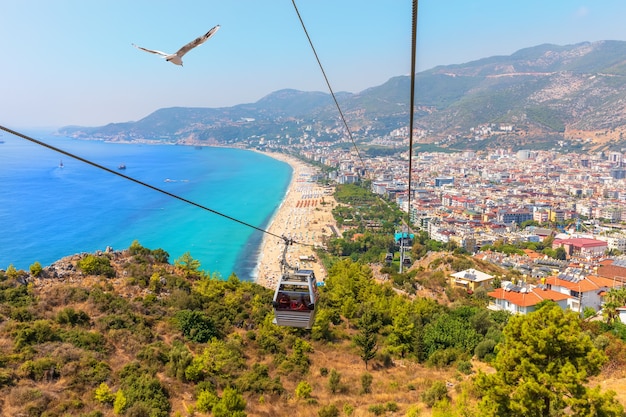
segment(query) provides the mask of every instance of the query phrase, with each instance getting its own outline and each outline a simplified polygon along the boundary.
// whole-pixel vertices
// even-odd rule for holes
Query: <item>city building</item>
[[[598,257],[604,255],[608,248],[607,242],[601,240],[586,238],[570,238],[566,239],[556,239],[553,241],[552,248],[555,249],[560,247],[564,248],[566,253],[571,256],[590,257]]]
[[[545,286],[516,286],[510,282],[506,281],[502,283],[502,287],[488,293],[491,299],[488,308],[497,311],[503,310],[515,314],[527,314],[536,310],[536,306],[544,300],[550,300],[555,302],[564,310],[568,308],[569,301],[572,297],[568,295],[555,291],[549,289]]]
[[[454,178],[452,177],[438,177],[436,178],[435,179],[435,187],[442,187],[443,185],[452,184],[454,183]]]
[[[493,276],[474,269],[467,269],[450,275],[450,283],[452,287],[461,287],[465,289],[469,292],[473,292],[480,287],[488,287],[493,279]]]
[[[586,307],[593,308],[596,312],[601,309],[603,301],[603,295],[610,289],[622,283],[616,283],[609,279],[592,275],[585,275],[569,274],[565,272],[556,276],[552,276],[545,278],[545,283],[549,289],[571,296],[572,298],[568,299],[568,308],[581,314]]]

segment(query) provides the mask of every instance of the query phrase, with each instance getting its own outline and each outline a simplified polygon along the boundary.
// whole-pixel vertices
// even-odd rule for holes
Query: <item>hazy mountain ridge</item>
[[[520,136],[534,138],[593,137],[593,131],[617,140],[626,123],[626,41],[600,41],[563,46],[546,44],[520,50],[509,56],[495,56],[457,65],[439,66],[417,74],[415,101],[416,106],[415,127],[428,132],[424,141],[449,140],[450,146],[471,136],[469,129],[488,124],[510,124],[515,126],[515,133],[498,136],[498,142]],[[322,92],[305,92],[286,88],[272,93],[253,103],[221,108],[172,108],[160,109],[136,122],[114,123],[100,127],[64,127],[59,133],[73,137],[112,140],[150,139],[155,140],[231,143],[267,135],[271,139],[302,136],[303,132],[322,140],[333,141],[346,136],[332,95]],[[355,94],[344,92],[336,93],[336,97],[353,134],[358,138],[366,135],[384,135],[397,128],[408,127],[410,76],[397,76],[378,86],[372,87]]]

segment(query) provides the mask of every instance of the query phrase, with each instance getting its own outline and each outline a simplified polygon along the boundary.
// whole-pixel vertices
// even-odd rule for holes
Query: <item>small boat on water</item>
[[[60,160],[59,165],[58,167],[62,169],[63,167],[64,169],[64,165],[62,161],[62,160]]]
[[[126,169],[126,165],[123,163],[119,165],[118,168],[120,170],[124,170]]]

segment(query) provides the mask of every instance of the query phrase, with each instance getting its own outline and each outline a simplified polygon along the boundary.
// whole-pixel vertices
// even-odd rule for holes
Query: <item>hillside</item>
[[[368,267],[347,261],[336,262],[331,268],[317,310],[317,325],[310,331],[272,325],[271,290],[231,277],[225,280],[205,276],[189,256],[170,264],[164,251],[147,249],[135,242],[128,250],[70,256],[35,272],[9,270],[0,273],[0,364],[0,406],[3,415],[88,416],[116,415],[131,416],[310,416],[431,415],[435,410],[446,415],[476,415],[477,393],[472,381],[477,371],[494,372],[485,361],[493,357],[493,338],[499,338],[507,317],[466,303],[443,305],[421,296],[409,297],[393,290],[389,282],[376,284]],[[617,354],[598,378],[619,392],[624,403],[622,354]],[[363,337],[367,317],[378,317],[377,348],[367,364],[358,338]],[[400,330],[414,329],[394,316],[405,317],[415,325],[414,341],[400,343]],[[624,345],[610,339],[603,339],[608,350]],[[436,263],[432,254],[421,266]],[[597,334],[592,326],[586,332]]]
[[[115,392],[125,386],[130,401],[141,402],[147,388],[157,400],[127,409],[124,415],[140,415],[146,404],[153,406],[154,415],[192,415],[198,392],[202,387],[222,390],[231,383],[244,387],[248,416],[312,416],[322,406],[330,404],[352,404],[356,415],[365,415],[369,405],[395,403],[402,411],[419,402],[419,394],[435,380],[450,380],[450,387],[463,381],[455,371],[435,370],[410,361],[400,361],[393,366],[374,359],[368,368],[373,377],[371,394],[359,395],[360,379],[367,369],[349,340],[355,329],[343,328],[341,337],[332,344],[311,340],[310,331],[276,327],[263,318],[270,313],[272,291],[253,284],[237,281],[203,280],[195,273],[190,275],[172,265],[159,263],[143,248],[95,255],[107,257],[114,272],[100,271],[109,276],[83,274],[77,265],[90,254],[69,256],[44,269],[38,279],[21,272],[16,283],[5,279],[2,286],[4,320],[0,326],[0,342],[3,367],[0,386],[2,415],[44,415],[97,415],[98,411],[111,415],[112,403],[100,402],[93,397],[103,381]],[[185,338],[173,320],[180,312],[198,308],[199,295],[190,289],[199,285],[204,282],[213,301],[204,300],[203,317],[212,321],[203,328],[221,340],[214,343],[202,340],[198,333]],[[211,364],[214,374],[203,382],[193,381],[172,369],[172,360],[192,364],[192,356],[199,357],[209,349],[224,362]],[[295,399],[296,386],[304,379],[312,386],[312,395],[307,399]],[[294,360],[295,350],[290,348],[297,340],[304,344],[306,359]],[[328,388],[329,372],[337,372],[341,375],[333,395]],[[154,411],[159,404],[158,398],[170,404],[169,412],[162,414]],[[146,381],[124,381],[129,375]],[[135,398],[129,393],[133,390],[140,391]],[[28,281],[28,286],[18,283]]]
[[[563,46],[545,44],[520,50],[509,56],[496,56],[458,65],[441,66],[417,74],[415,127],[420,130],[420,142],[437,143],[452,149],[484,149],[495,145],[511,147],[550,148],[559,140],[568,139],[568,147],[575,151],[616,149],[624,144],[623,134],[626,124],[626,41],[601,41]],[[318,142],[336,142],[345,138],[345,130],[331,95],[320,92],[307,92],[285,89],[270,94],[255,103],[242,104],[226,108],[174,108],[160,109],[136,122],[114,123],[99,127],[82,127],[70,126],[60,129],[59,134],[85,139],[120,141],[148,141],[203,144],[258,144],[262,137],[280,144],[289,144],[289,138],[313,138]],[[361,142],[408,126],[410,80],[408,76],[398,76],[385,83],[357,93],[337,92],[337,99],[355,138]],[[501,126],[510,126],[508,130],[501,130]]]

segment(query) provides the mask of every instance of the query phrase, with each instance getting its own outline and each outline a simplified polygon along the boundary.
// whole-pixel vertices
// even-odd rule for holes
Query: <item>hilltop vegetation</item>
[[[588,388],[590,378],[603,372],[622,373],[626,362],[624,342],[610,332],[611,328],[586,322],[549,304],[537,313],[513,320],[505,313],[488,311],[481,300],[469,296],[445,303],[396,291],[391,282],[377,283],[369,266],[346,259],[333,261],[317,307],[316,324],[311,331],[279,327],[272,323],[271,290],[231,277],[226,279],[200,271],[200,265],[188,253],[170,265],[165,251],[148,249],[135,242],[129,249],[119,252],[75,255],[45,268],[32,267],[33,273],[10,268],[0,275],[0,381],[1,405],[4,415],[54,416],[162,416],[175,415],[254,416],[424,415],[471,416],[528,403],[524,395],[509,404],[488,378],[510,378],[507,373],[515,372],[506,358],[514,353],[535,363],[537,359],[515,345],[517,328],[525,325],[525,336],[545,345],[547,335],[556,335],[558,322],[567,322],[567,349],[558,350],[560,337],[550,341],[552,359],[545,371],[552,379],[536,374],[549,391],[534,392],[520,385],[526,396],[540,395],[567,400],[550,402],[550,416],[567,406],[608,410],[602,415],[623,415],[623,410],[611,394]],[[537,325],[532,323],[547,314],[555,320]],[[476,372],[494,366],[497,374]],[[526,368],[526,381],[533,371]]]

